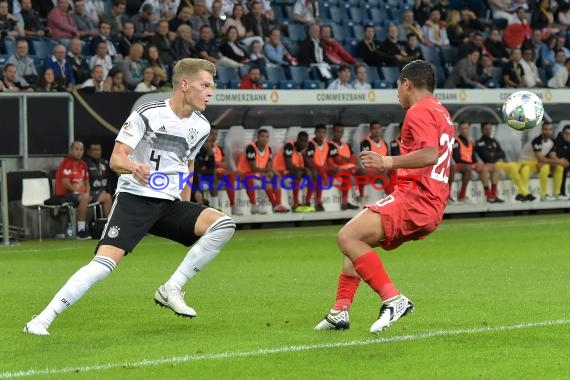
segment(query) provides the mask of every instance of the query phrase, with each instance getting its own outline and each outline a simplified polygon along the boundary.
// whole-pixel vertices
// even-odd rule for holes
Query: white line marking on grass
[[[209,360],[219,360],[235,358],[254,357],[285,353],[317,350],[391,343],[396,342],[413,341],[437,337],[443,337],[484,333],[489,332],[500,332],[570,324],[570,320],[565,319],[536,322],[520,323],[513,325],[490,327],[483,327],[464,329],[441,330],[416,334],[412,334],[366,340],[308,345],[288,346],[273,348],[268,348],[251,351],[231,351],[219,353],[183,356],[158,359],[145,359],[135,362],[111,363],[79,367],[36,369],[31,369],[23,371],[0,373],[0,379],[9,379],[45,375],[51,375],[71,373],[92,372],[121,368],[141,368],[169,364],[195,362]]]

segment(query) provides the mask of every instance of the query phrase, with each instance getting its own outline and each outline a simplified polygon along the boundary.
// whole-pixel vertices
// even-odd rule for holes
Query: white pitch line
[[[419,340],[437,337],[444,337],[460,335],[477,334],[489,332],[497,332],[528,329],[542,327],[564,325],[570,324],[570,319],[562,319],[538,322],[520,323],[513,325],[490,327],[482,327],[466,329],[439,330],[437,331],[366,340],[308,345],[288,346],[273,348],[268,348],[251,351],[231,351],[211,354],[191,355],[158,359],[145,359],[136,362],[110,363],[90,366],[43,369],[31,369],[23,371],[0,373],[0,379],[9,379],[45,375],[53,375],[80,372],[78,373],[109,370],[119,368],[139,368],[169,364],[195,362],[209,360],[219,360],[235,358],[255,357],[275,354],[347,347],[361,346]]]

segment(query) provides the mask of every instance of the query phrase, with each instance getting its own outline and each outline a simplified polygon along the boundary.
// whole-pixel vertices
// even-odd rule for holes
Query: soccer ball
[[[502,107],[502,112],[505,122],[512,128],[518,131],[527,131],[539,125],[543,119],[544,111],[543,105],[539,97],[534,93],[527,91],[519,91],[510,95],[505,101]]]

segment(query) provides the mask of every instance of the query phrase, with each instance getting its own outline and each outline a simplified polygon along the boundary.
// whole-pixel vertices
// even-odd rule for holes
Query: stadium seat
[[[233,79],[228,82],[227,88],[230,89],[238,89],[241,82],[241,80],[239,80]]]
[[[342,44],[345,40],[345,37],[346,39],[344,28],[339,24],[333,23],[331,24],[332,34],[333,38],[338,42]]]
[[[363,14],[360,8],[358,7],[353,6],[348,9],[349,11],[349,16],[352,21],[356,24],[361,24],[364,18]]]
[[[41,39],[43,40],[32,40],[31,43],[31,49],[32,53],[42,59],[44,59],[49,56],[50,56],[52,51],[53,45],[48,42],[50,40],[45,40]]]
[[[225,137],[223,147],[224,151],[227,155],[228,165],[231,170],[236,170],[237,164],[242,153],[243,153],[246,142],[244,138],[245,132],[243,126],[231,126],[228,131]]]
[[[458,53],[459,49],[455,47],[446,47],[442,48],[442,56],[444,61],[443,64],[447,67],[449,68],[454,66],[458,59]]]
[[[320,89],[321,87],[321,82],[318,80],[305,80],[303,83],[303,89]]]
[[[329,8],[330,12],[330,17],[333,22],[337,24],[342,24],[345,18],[345,13],[343,8],[337,7],[332,7],[332,6]]]
[[[291,65],[290,70],[291,79],[297,83],[301,85],[307,80],[310,80],[308,70],[309,69],[305,66],[292,66]]]
[[[380,68],[383,78],[388,81],[392,83],[394,86],[396,82],[399,78],[399,71],[398,67],[389,66],[385,66]]]
[[[3,45],[4,53],[9,56],[14,55],[16,51],[16,44],[15,40],[11,39],[4,38]]]
[[[299,86],[295,81],[291,80],[282,80],[280,81],[279,82],[279,89],[288,90],[300,89],[299,88]]]
[[[372,83],[372,87],[375,89],[388,89],[393,88],[393,84],[389,81],[385,80],[381,80],[377,79],[379,80],[374,80]]]
[[[291,41],[296,42],[300,42],[304,40],[307,36],[306,31],[303,25],[295,24],[289,24],[288,27],[288,34]]]
[[[368,82],[372,83],[373,82],[381,79],[378,73],[377,67],[375,66],[366,66],[367,74],[367,78]]]
[[[434,65],[438,67],[441,67],[441,62],[440,58],[439,51],[438,49],[428,47],[422,44],[420,44],[420,49],[422,53],[424,60],[430,62]]]
[[[216,67],[216,71],[218,79],[222,81],[223,83],[227,85],[231,80],[239,80],[238,71],[237,69],[232,67],[220,66],[219,65]]]
[[[226,88],[225,84],[223,83],[224,82],[218,79],[214,79],[215,88],[219,89],[223,89]]]
[[[262,80],[259,82],[263,87],[263,89],[273,89],[274,87],[274,85],[272,81],[266,80]]]
[[[1,70],[4,66],[9,56],[7,55],[0,55],[0,68]]]
[[[352,33],[356,42],[363,40],[364,34],[363,30],[363,26],[358,24],[356,24],[353,26]]]
[[[268,80],[274,83],[278,83],[281,81],[287,80],[284,70],[281,66],[267,66],[266,69],[267,80]]]
[[[497,83],[501,84],[502,82],[502,67],[493,67],[493,77]]]

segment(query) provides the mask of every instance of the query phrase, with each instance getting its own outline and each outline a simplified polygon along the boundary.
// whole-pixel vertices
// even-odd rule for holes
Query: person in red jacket
[[[320,33],[320,37],[327,60],[332,64],[338,64],[336,65],[345,64],[356,64],[356,62],[352,56],[342,47],[342,45],[331,37],[332,33],[332,29],[330,25],[322,25]]]
[[[257,67],[251,67],[249,70],[247,75],[244,75],[239,86],[239,89],[263,89],[263,85],[260,83],[261,77],[261,70]]]

